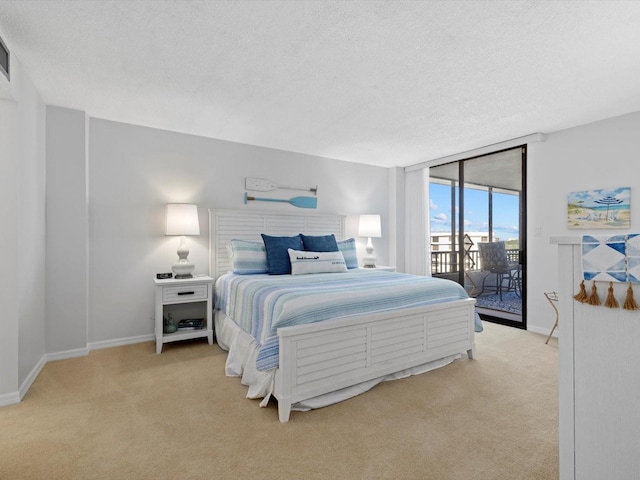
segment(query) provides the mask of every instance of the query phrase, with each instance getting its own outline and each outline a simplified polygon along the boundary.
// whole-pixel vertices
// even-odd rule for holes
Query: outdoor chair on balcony
[[[504,241],[498,241],[490,243],[478,243],[481,270],[486,273],[483,278],[482,283],[482,289],[478,295],[482,295],[486,288],[494,288],[501,301],[503,292],[512,291],[518,296],[520,296],[520,264],[513,262],[509,262]],[[495,285],[490,285],[484,286],[488,278],[495,274]]]

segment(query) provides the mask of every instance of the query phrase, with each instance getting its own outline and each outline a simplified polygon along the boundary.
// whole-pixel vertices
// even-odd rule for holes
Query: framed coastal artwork
[[[621,187],[610,189],[592,190],[568,193],[568,229],[593,229],[626,228],[630,227],[630,187]]]

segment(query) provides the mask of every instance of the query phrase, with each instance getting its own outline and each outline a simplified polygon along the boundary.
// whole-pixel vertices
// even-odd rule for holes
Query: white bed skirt
[[[265,408],[273,392],[275,381],[276,369],[261,371],[255,367],[259,346],[255,340],[232,320],[221,311],[214,311],[214,325],[217,342],[222,349],[228,351],[228,355],[225,368],[225,375],[232,377],[241,377],[241,384],[248,386],[247,398],[254,399],[263,399],[260,406]],[[460,354],[455,354],[438,360],[380,377],[352,386],[292,404],[291,409],[298,411],[305,411],[331,405],[356,396],[369,390],[383,381],[395,380],[424,373],[444,366],[463,356]]]

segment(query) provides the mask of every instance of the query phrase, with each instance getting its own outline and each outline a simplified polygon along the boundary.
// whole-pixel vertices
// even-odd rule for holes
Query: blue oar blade
[[[289,199],[289,203],[297,207],[302,208],[317,208],[317,197],[306,197],[300,196],[302,197],[296,197]]]

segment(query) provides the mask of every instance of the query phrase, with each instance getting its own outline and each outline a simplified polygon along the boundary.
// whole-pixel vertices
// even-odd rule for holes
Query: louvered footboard
[[[274,394],[278,401],[279,418],[284,424],[288,421],[292,404],[386,375],[466,351],[470,360],[474,356],[474,299],[462,299],[457,301],[407,309],[339,319],[306,325],[279,328],[279,368],[277,373]]]

